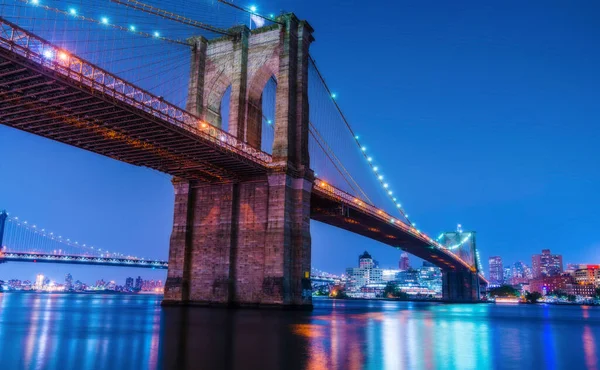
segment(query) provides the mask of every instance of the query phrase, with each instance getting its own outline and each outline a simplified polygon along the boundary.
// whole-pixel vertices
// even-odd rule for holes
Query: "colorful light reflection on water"
[[[315,300],[315,310],[311,312],[161,308],[159,296],[85,295],[6,293],[0,295],[0,369],[11,369],[318,369],[596,369],[600,364],[600,308],[572,306],[486,305],[451,305],[420,303]]]

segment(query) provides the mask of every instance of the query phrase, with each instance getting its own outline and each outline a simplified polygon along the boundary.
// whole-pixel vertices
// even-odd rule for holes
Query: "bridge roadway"
[[[15,128],[139,166],[143,166],[186,179],[195,179],[211,183],[221,183],[265,176],[273,165],[270,154],[255,149],[227,133],[96,66],[55,47],[48,42],[0,18],[0,123]],[[369,204],[317,179],[313,184],[311,204],[311,218],[373,239],[401,249],[441,267],[446,271],[475,272],[475,268],[412,227]],[[478,274],[481,283],[485,283],[483,276]]]
[[[157,269],[168,269],[168,261],[134,259],[90,256],[62,255],[39,253],[7,252],[0,252],[0,263],[7,262],[28,262],[51,263],[76,264],[83,265],[109,266],[146,268]]]

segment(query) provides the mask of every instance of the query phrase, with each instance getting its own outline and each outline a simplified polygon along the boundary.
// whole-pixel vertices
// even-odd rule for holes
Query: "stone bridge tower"
[[[278,18],[279,23],[250,31],[247,27],[234,27],[229,35],[211,41],[200,37],[194,39],[187,109],[213,125],[221,127],[221,102],[227,88],[231,86],[229,125],[229,133],[257,148],[261,148],[262,106],[262,91],[271,76],[277,80],[275,130],[273,146],[273,162],[267,176],[222,183],[206,183],[177,178],[173,180],[175,192],[174,224],[170,244],[169,267],[163,304],[196,304],[200,305],[312,307],[310,280],[311,251],[310,220],[310,201],[313,179],[308,152],[308,79],[309,47],[313,39],[311,26],[289,13]]]

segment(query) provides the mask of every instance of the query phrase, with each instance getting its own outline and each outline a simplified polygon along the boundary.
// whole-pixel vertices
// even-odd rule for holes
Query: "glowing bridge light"
[[[158,37],[156,38],[160,37],[160,33],[156,31],[156,32],[153,33],[154,37]]]
[[[109,19],[106,17],[102,17],[101,19],[101,23],[107,25],[109,23]]]
[[[370,163],[373,159],[372,157],[368,157],[367,159]]]
[[[384,176],[383,175],[379,175],[378,178],[379,180],[383,180]]]
[[[250,7],[251,12],[255,12],[257,11],[257,7],[253,5]]]
[[[401,208],[401,205],[399,204],[396,205],[397,208]]]
[[[384,188],[388,188],[389,186],[390,185],[386,183],[382,186],[384,186]]]
[[[31,0],[32,4],[37,5],[39,5],[39,0],[32,0],[32,2]]]
[[[68,59],[69,55],[66,53],[61,51],[58,55],[59,59],[64,60],[62,61],[66,61]]]
[[[367,149],[364,145],[361,149],[363,152],[367,150]]]
[[[337,95],[336,93],[332,93],[331,96],[333,99],[336,99]]]
[[[357,141],[359,139],[359,135],[356,135],[355,138]]]
[[[135,32],[136,30],[136,26],[132,25],[129,27],[130,31],[131,31]]]
[[[377,172],[378,171],[378,167],[376,165],[374,168],[373,166],[373,171]]]
[[[54,54],[53,54],[52,50],[46,50],[43,52],[43,56],[48,59],[51,59],[52,58]],[[23,223],[27,223],[26,221]]]
[[[269,14],[269,18],[274,18],[274,14]]]
[[[272,124],[272,120],[268,120],[267,122],[268,124]]]

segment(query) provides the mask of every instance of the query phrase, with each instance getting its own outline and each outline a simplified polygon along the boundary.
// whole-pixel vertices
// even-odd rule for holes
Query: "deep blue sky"
[[[423,230],[435,235],[462,223],[466,229],[477,231],[478,246],[487,271],[487,256],[500,255],[508,262],[522,260],[531,264],[531,255],[546,247],[564,255],[565,262],[600,263],[600,201],[599,142],[600,136],[600,50],[600,5],[596,2],[461,2],[338,2],[306,0],[259,3],[259,9],[267,13],[285,9],[307,19],[316,30],[312,52],[329,83],[339,94],[339,101],[350,120],[379,158],[386,158],[387,175],[410,214]],[[143,168],[138,168],[1,126],[0,205],[45,227],[97,246],[151,257],[166,258],[172,218],[173,194],[168,176]],[[356,264],[358,254],[367,248],[384,266],[397,266],[399,252],[391,248],[325,225],[313,223],[313,266],[336,273]],[[31,278],[39,271],[60,277],[66,271],[73,271],[76,279],[115,278],[141,274],[149,278],[165,274],[133,270],[116,270],[18,264],[0,265],[0,278]]]

